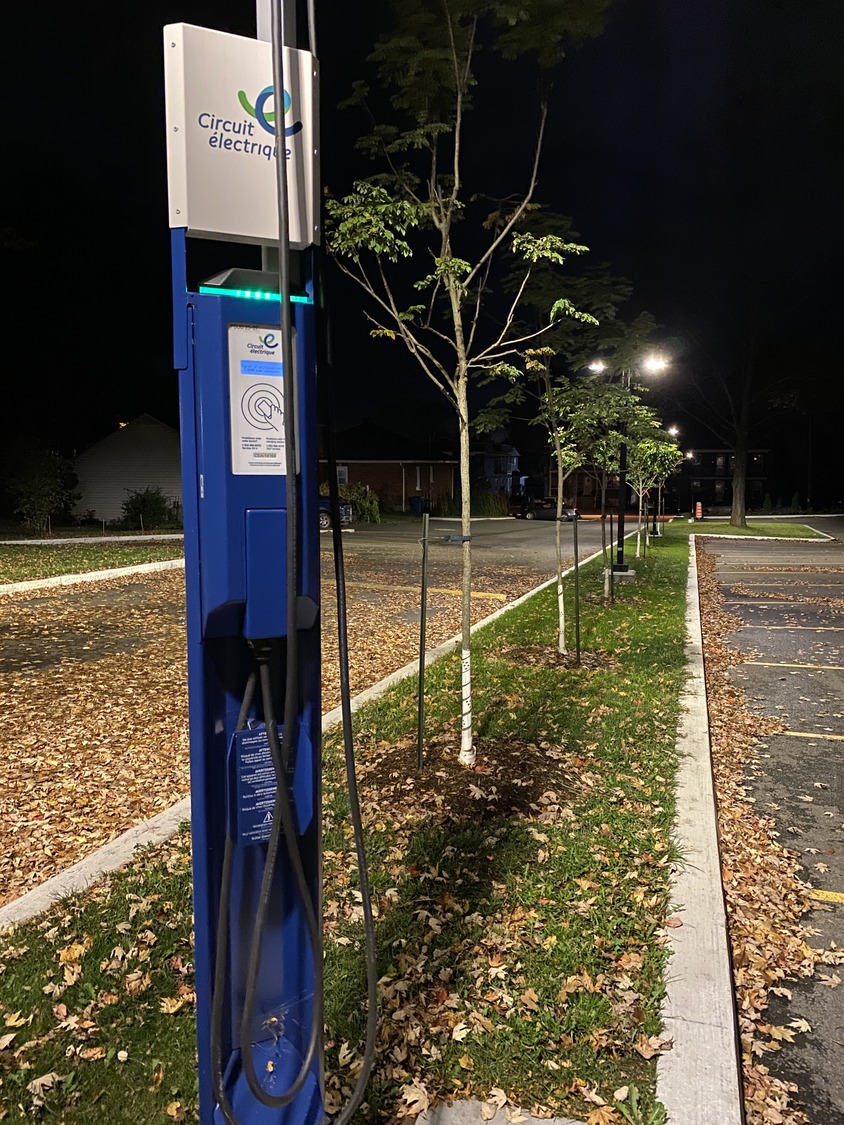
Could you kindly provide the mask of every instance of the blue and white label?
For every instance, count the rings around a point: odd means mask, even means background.
[[[251,360],[242,360],[240,366],[241,375],[248,376],[254,376],[281,377],[283,372],[283,367],[280,362]]]
[[[266,727],[236,732],[232,737],[229,753],[230,805],[230,832],[234,841],[240,846],[248,846],[265,842],[269,839],[273,824],[273,812],[276,796],[276,777]]]
[[[228,325],[231,461],[233,475],[285,475],[284,386],[280,329],[270,326]]]

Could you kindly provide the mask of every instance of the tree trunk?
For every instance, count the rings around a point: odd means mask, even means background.
[[[468,407],[468,380],[465,372],[458,376],[457,399],[459,419],[462,554],[461,643],[461,739],[459,757],[460,764],[473,767],[476,759],[473,737],[473,722],[471,672],[471,503],[469,443],[470,437]]]
[[[558,434],[555,429],[554,433],[555,455],[557,466],[557,496],[555,530],[555,537],[557,576],[558,632],[558,651],[563,655],[567,654],[565,622],[565,606],[563,576],[562,538],[562,521],[563,493],[565,477],[562,461],[562,453]]]
[[[737,444],[734,453],[734,459],[732,485],[732,505],[730,521],[731,526],[742,528],[747,526],[746,515],[746,485],[748,450],[745,444]]]

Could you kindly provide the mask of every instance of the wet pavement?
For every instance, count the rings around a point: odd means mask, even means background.
[[[808,942],[815,947],[844,946],[844,592],[844,520],[804,520],[836,540],[789,542],[708,539],[705,549],[715,557],[726,609],[745,623],[726,639],[748,657],[731,672],[754,713],[779,719],[785,732],[767,736],[749,790],[760,813],[775,818],[783,843],[799,852],[806,881],[813,885],[817,906],[804,921],[814,931]],[[841,971],[823,965],[812,979],[788,983],[794,997],[788,1005],[774,997],[769,1012],[772,1025],[803,1017],[813,1029],[765,1060],[773,1074],[799,1085],[796,1101],[804,1107],[813,1125],[844,1125],[844,985],[835,984]]]

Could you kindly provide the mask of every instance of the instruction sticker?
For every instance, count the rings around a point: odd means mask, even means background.
[[[281,359],[281,331],[271,326],[228,325],[231,458],[233,475],[285,475],[284,374]]]
[[[229,752],[230,808],[232,816],[231,836],[238,845],[246,846],[265,842],[269,839],[273,824],[273,811],[276,795],[276,777],[266,728],[262,726],[258,729],[238,731],[233,735]]]

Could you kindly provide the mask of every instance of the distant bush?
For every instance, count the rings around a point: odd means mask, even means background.
[[[367,485],[360,483],[347,483],[339,486],[340,499],[353,505],[353,520],[368,523],[381,523],[379,498],[375,492]],[[319,489],[320,495],[329,496],[328,482],[323,482]]]
[[[471,492],[471,514],[473,518],[481,518],[500,517],[509,515],[509,506],[506,496],[492,493],[487,489],[480,488]],[[434,499],[432,506],[432,513],[438,517],[459,517],[461,513],[461,503],[459,497],[452,497],[447,494],[441,494]]]
[[[180,526],[180,506],[172,501],[170,497],[157,486],[149,486],[142,490],[126,490],[127,496],[122,505],[124,524],[133,529],[144,531],[171,526]]]

